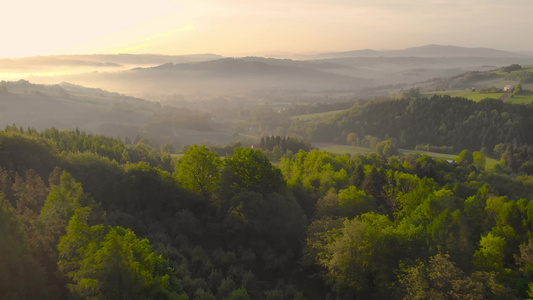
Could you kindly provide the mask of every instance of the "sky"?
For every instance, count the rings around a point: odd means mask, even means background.
[[[514,51],[533,51],[533,41],[530,37],[533,26],[533,19],[529,17],[533,9],[533,0],[266,0],[149,0],[93,0],[89,1],[69,0],[17,0],[2,4],[0,57],[15,57],[64,54],[145,53],[175,55],[205,53],[214,53],[228,56],[257,55],[272,52],[310,53],[367,49],[402,49],[430,44],[453,45],[465,47],[486,47]]]

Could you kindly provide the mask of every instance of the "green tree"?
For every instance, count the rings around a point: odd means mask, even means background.
[[[470,165],[474,163],[474,157],[472,153],[468,150],[463,150],[459,155],[457,159],[457,162],[465,167]]]
[[[376,148],[377,153],[380,154],[387,156],[391,156],[399,154],[398,153],[398,147],[397,143],[395,139],[390,138],[377,144]]]
[[[300,206],[293,197],[275,193],[264,195],[252,192],[243,192],[236,195],[231,199],[230,218],[235,218],[242,222],[246,228],[252,229],[257,233],[276,238],[280,244],[288,242],[303,235],[307,223],[307,219]]]
[[[329,153],[313,150],[308,153],[301,151],[292,159],[283,158],[281,162],[281,169],[290,187],[298,186],[324,194],[332,188],[337,189],[346,188],[349,182],[348,171],[353,169],[353,161],[346,155],[333,156]]]
[[[237,289],[232,292],[227,299],[230,300],[249,300],[251,299],[250,296],[249,296],[246,288],[242,287],[242,288]]]
[[[501,70],[508,73],[522,69],[522,66],[518,64],[512,64],[508,66],[506,66],[501,68]]]
[[[91,212],[88,208],[78,210],[69,223],[66,235],[62,237],[61,242],[58,247],[60,252],[58,264],[60,270],[73,282],[68,285],[70,292],[77,297],[93,299],[167,299],[171,293],[167,290],[170,280],[170,269],[167,262],[162,256],[155,253],[147,239],[139,240],[133,231],[120,227],[106,227],[102,225],[88,226],[87,221]]]
[[[353,173],[351,180],[352,185],[357,186],[355,187],[361,188],[364,181],[365,177],[364,165],[360,164],[357,164]]]
[[[186,188],[202,196],[206,199],[209,199],[216,188],[220,177],[220,169],[222,162],[218,155],[212,152],[205,146],[192,145],[177,162],[175,176],[180,183]]]
[[[32,169],[26,171],[24,180],[19,175],[15,176],[15,182],[12,187],[16,201],[17,212],[26,216],[31,219],[36,219],[40,213],[47,198],[49,191],[42,180]]]
[[[401,94],[401,98],[416,98],[420,97],[421,93],[419,88],[412,88],[407,91],[402,92]]]
[[[351,186],[346,189],[340,190],[338,204],[340,209],[344,216],[351,218],[364,213],[371,212],[371,211],[376,212],[377,208],[376,203],[374,198],[370,196],[367,196],[365,192],[357,189],[355,186]]]
[[[482,283],[474,280],[466,275],[450,261],[448,255],[438,254],[431,258],[427,265],[421,262],[416,265],[403,270],[403,274],[399,276],[399,282],[405,293],[404,299],[455,299],[459,300],[466,299],[485,299],[484,294],[484,287]]]
[[[358,138],[356,133],[349,133],[347,136],[347,137],[346,141],[348,145],[350,145],[355,146],[356,144],[357,138]]]
[[[248,148],[241,147],[234,150],[233,157],[224,159],[224,166],[221,177],[220,184],[222,194],[226,197],[234,195],[244,191],[260,193],[264,195],[275,192],[281,192],[285,189],[286,185],[280,170],[272,165],[266,156],[263,155],[260,150],[255,150]]]
[[[496,236],[491,233],[489,233],[482,237],[479,243],[480,247],[474,254],[473,262],[478,270],[487,271],[504,272],[504,261],[506,241],[503,237]]]
[[[520,83],[518,84],[514,87],[513,95],[518,95],[522,93],[523,91],[522,85]]]
[[[520,251],[520,255],[515,255],[515,257],[517,264],[520,268],[520,271],[530,273],[527,275],[531,276],[533,272],[533,242],[531,239],[526,243],[524,243],[519,246]]]
[[[104,214],[100,206],[87,194],[82,189],[81,183],[77,183],[71,175],[64,171],[60,178],[60,184],[53,187],[49,194],[39,217],[34,224],[35,245],[36,249],[34,250],[39,261],[43,265],[48,276],[59,285],[63,284],[61,279],[56,277],[58,253],[57,246],[60,241],[60,237],[66,233],[66,228],[71,218],[78,209],[82,207],[91,207],[95,210],[91,217],[91,222],[98,223],[103,222]]]
[[[484,170],[485,168],[486,163],[486,159],[484,155],[480,152],[477,152],[477,151],[473,153],[473,163],[475,167],[479,170]]]
[[[370,298],[377,298],[386,294],[390,284],[393,280],[392,276],[401,257],[407,257],[415,252],[409,245],[421,230],[408,224],[400,227],[396,230],[388,217],[370,212],[357,217],[352,220],[345,220],[342,229],[328,232],[326,240],[330,239],[326,245],[317,241],[316,246],[324,245],[323,249],[319,253],[318,263],[327,269],[327,278],[338,292],[352,291],[355,295]]]
[[[13,208],[0,193],[0,297],[2,299],[51,299],[43,271],[35,259],[30,251],[22,225]]]
[[[495,145],[494,150],[493,150],[495,155],[499,157],[501,157],[505,151],[506,150],[506,146],[505,145],[500,143],[500,144]]]
[[[376,199],[376,203],[382,212],[393,214],[393,209],[390,204],[391,203],[386,203],[384,195],[384,190],[385,180],[383,172],[372,166],[370,173],[366,174],[364,181],[362,185],[362,190],[364,190],[368,196],[372,196]]]
[[[60,180],[60,185],[53,187],[48,196],[40,215],[39,220],[43,226],[44,234],[43,239],[45,247],[50,249],[54,252],[61,236],[66,232],[66,228],[70,219],[74,214],[76,210],[82,207],[89,206],[99,210],[99,206],[88,194],[84,193],[81,184],[76,182],[72,176],[64,170]]]

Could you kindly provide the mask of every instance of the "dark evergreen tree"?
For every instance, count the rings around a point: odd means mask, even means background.
[[[353,185],[359,188],[363,188],[363,184],[365,180],[365,176],[364,165],[360,164],[357,164],[352,176],[352,185]]]

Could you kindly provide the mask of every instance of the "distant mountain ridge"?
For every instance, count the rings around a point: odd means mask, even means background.
[[[370,49],[309,55],[300,59],[282,59],[250,56],[246,57],[225,57],[213,54],[181,55],[176,56],[123,54],[113,55],[80,55],[28,58],[22,61],[14,59],[0,60],[0,80],[4,79],[1,75],[10,75],[7,80],[27,79],[35,83],[54,84],[61,82],[68,82],[90,87],[97,87],[143,98],[151,99],[156,96],[177,94],[205,98],[227,95],[257,94],[266,92],[292,94],[296,91],[316,92],[323,93],[329,91],[353,92],[384,85],[408,84],[426,81],[433,78],[445,78],[471,71],[486,71],[512,64],[527,66],[533,65],[533,56],[487,48],[468,48],[453,46],[427,45],[400,50],[379,51]],[[8,62],[14,64],[12,71],[5,67]]]
[[[215,54],[170,55],[142,54],[95,54],[91,55],[65,55],[43,56],[12,58],[0,58],[0,80],[6,80],[27,79],[30,74],[51,73],[61,73],[76,74],[92,72],[106,72],[126,70],[137,67],[146,67],[155,66],[167,63],[185,63],[198,62],[219,59],[223,57]]]
[[[137,68],[140,69],[168,69],[181,70],[194,70],[234,72],[254,72],[279,70],[283,68],[288,71],[300,71],[303,69],[309,69],[316,70],[338,68],[346,68],[346,66],[329,62],[317,60],[300,60],[282,59],[259,57],[243,57],[241,58],[223,58],[212,60],[199,62],[185,63],[168,63],[150,68]]]
[[[387,50],[381,51],[369,49],[349,51],[339,52],[332,52],[319,54],[314,56],[316,58],[331,58],[354,57],[434,57],[445,57],[449,58],[454,57],[482,57],[501,58],[514,57],[518,58],[523,57],[527,57],[528,55],[524,53],[518,53],[488,48],[470,48],[447,45],[424,45],[426,46],[415,47],[399,50]]]
[[[0,67],[5,68],[19,68],[24,65],[28,64],[35,65],[49,65],[94,66],[103,66],[108,65],[112,66],[123,65],[157,65],[169,62],[178,63],[197,62],[223,58],[223,55],[209,54],[175,55],[141,54],[89,54],[67,55],[37,56],[31,57],[9,58],[0,58]]]
[[[139,68],[105,77],[106,82],[120,81],[126,79],[134,85],[138,83],[158,85],[159,88],[174,92],[190,90],[195,90],[225,92],[231,90],[242,90],[246,91],[270,89],[277,90],[306,90],[351,89],[360,88],[368,84],[370,80],[329,72],[330,69],[341,69],[346,67],[332,63],[317,61],[298,61],[285,59],[284,60],[258,57],[246,57],[244,58],[224,58],[208,61],[189,63],[167,63],[159,66],[147,68]]]
[[[517,53],[530,56],[533,56],[533,51],[521,51],[517,52]]]

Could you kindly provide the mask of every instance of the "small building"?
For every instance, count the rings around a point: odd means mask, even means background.
[[[513,88],[513,86],[511,85],[505,85],[503,89],[503,90],[507,92],[507,91],[511,91]]]

